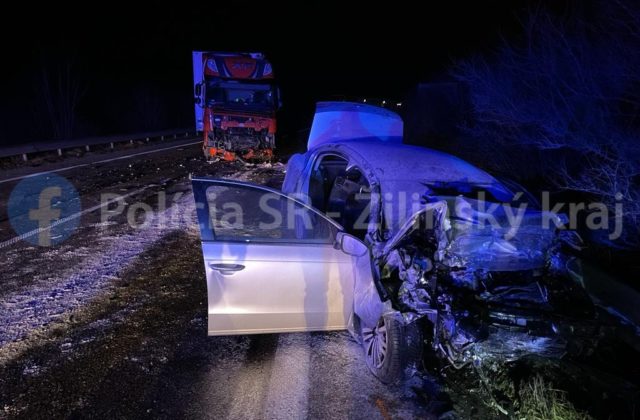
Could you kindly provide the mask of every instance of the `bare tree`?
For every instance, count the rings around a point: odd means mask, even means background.
[[[76,121],[78,104],[86,92],[86,85],[80,78],[75,68],[73,59],[56,57],[48,60],[43,57],[41,61],[38,97],[41,97],[45,105],[48,118],[52,129],[53,137],[57,139],[67,139],[72,137]]]
[[[561,18],[540,10],[532,10],[524,22],[524,42],[504,42],[493,58],[475,57],[459,64],[453,74],[469,85],[476,123],[465,128],[473,137],[481,139],[489,149],[498,150],[515,146],[524,152],[519,155],[509,155],[508,160],[516,167],[534,158],[527,150],[536,151],[541,158],[538,164],[545,169],[545,176],[560,188],[583,192],[601,200],[612,209],[622,201],[627,230],[626,242],[637,242],[640,229],[640,123],[638,119],[640,103],[640,8],[637,4],[603,0],[597,2],[589,17],[586,13],[570,18]],[[484,159],[500,159],[494,164],[504,164],[505,155],[488,153]]]

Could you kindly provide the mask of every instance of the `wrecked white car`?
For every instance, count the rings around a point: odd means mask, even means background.
[[[289,161],[282,192],[231,180],[193,179],[207,277],[209,334],[218,335],[348,329],[362,345],[368,366],[383,383],[399,380],[407,368],[416,365],[425,348],[456,367],[471,363],[514,360],[531,353],[555,358],[582,346],[581,336],[593,338],[594,330],[590,327],[595,308],[580,283],[579,262],[570,256],[576,242],[571,233],[562,229],[562,216],[541,211],[493,177],[456,157],[436,151],[402,144],[402,121],[396,114],[380,108],[350,103],[319,103],[311,131],[307,153],[293,156]]]

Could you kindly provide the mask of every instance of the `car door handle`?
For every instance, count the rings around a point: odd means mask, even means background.
[[[213,263],[210,263],[209,266],[211,269],[219,272],[224,275],[230,275],[245,268],[245,266],[240,264]]]

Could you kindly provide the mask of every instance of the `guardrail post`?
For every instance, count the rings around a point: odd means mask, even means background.
[[[132,138],[129,142],[131,143],[129,144],[134,144],[132,143],[134,142]]]
[[[189,135],[188,131],[187,134],[186,132],[184,137],[188,137],[188,133]]]
[[[162,140],[164,140],[164,135],[161,135],[160,138]]]
[[[25,153],[22,154],[23,161],[27,162],[25,161],[29,160],[27,158],[27,154]]]
[[[175,140],[177,138],[177,134],[174,134],[173,137]]]
[[[149,142],[150,138],[148,137],[146,137],[145,141],[146,139],[146,142]]]
[[[110,142],[110,149],[113,150],[114,148],[114,143],[112,142]]]
[[[57,151],[58,156],[62,156],[62,149],[60,148],[58,148]]]
[[[90,147],[91,146],[87,145],[86,144],[85,149],[88,153],[90,151]]]

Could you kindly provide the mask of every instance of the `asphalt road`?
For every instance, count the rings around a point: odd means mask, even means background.
[[[0,179],[0,242],[4,242],[0,275],[4,283],[0,293],[0,417],[41,418],[158,418],[382,418],[423,418],[432,416],[433,410],[422,403],[414,391],[415,379],[401,387],[385,387],[367,372],[360,347],[345,332],[224,337],[206,337],[206,292],[201,251],[188,179],[190,173],[243,179],[279,187],[285,167],[278,165],[245,166],[238,163],[204,163],[198,146],[192,144],[144,153],[152,149],[137,149],[115,155],[93,155],[4,172]],[[130,227],[124,213],[103,221],[98,210],[80,214],[80,224],[70,238],[55,247],[43,248],[21,241],[10,242],[16,235],[6,218],[7,195],[24,176],[53,169],[72,183],[79,192],[83,210],[97,206],[103,193],[125,195],[128,207],[139,201],[153,208],[150,224]]]

